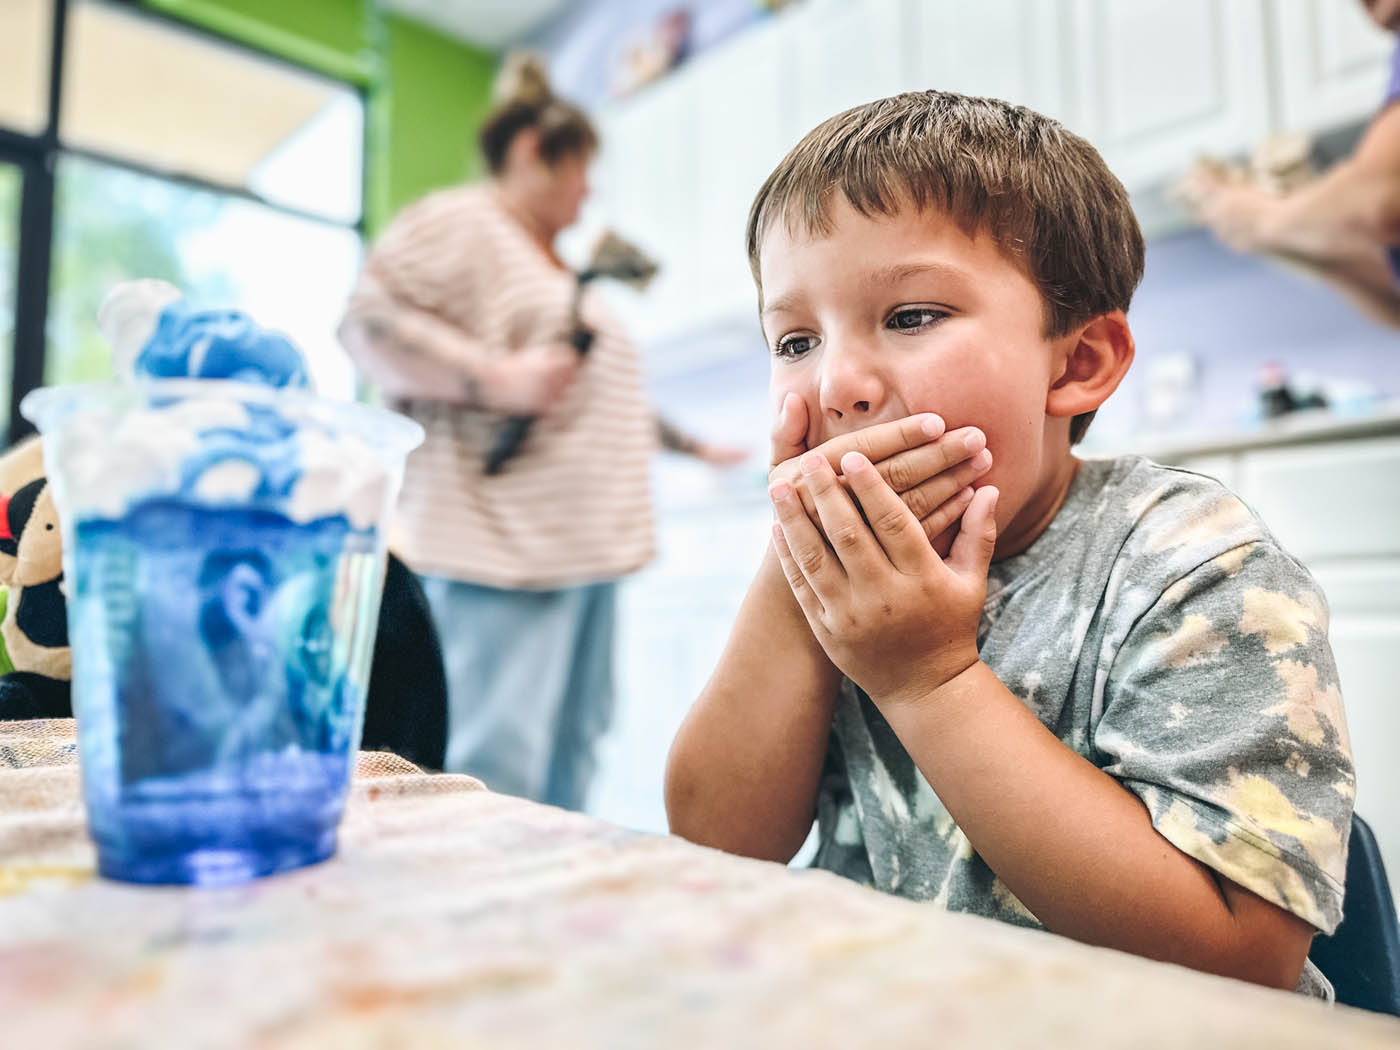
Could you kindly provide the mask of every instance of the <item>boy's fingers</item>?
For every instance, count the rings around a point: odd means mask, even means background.
[[[826,540],[806,512],[791,485],[783,480],[770,485],[770,494],[778,521],[782,528],[788,549],[796,567],[824,606],[841,593],[846,583],[845,571],[828,546]]]
[[[961,526],[946,562],[953,569],[961,575],[985,576],[989,568],[995,546],[997,531],[995,520],[995,511],[999,496],[997,488],[989,485],[977,490],[963,516]]]
[[[773,545],[785,577],[796,600],[810,624],[815,627],[824,614],[824,608],[800,569],[787,543],[781,523],[775,521],[772,526]]]
[[[926,570],[931,561],[936,561],[921,523],[866,458],[857,453],[848,453],[842,460],[842,469],[852,490],[858,498],[875,537],[891,563],[899,571],[912,574]]]
[[[828,440],[815,449],[823,454],[834,469],[838,469],[841,457],[851,451],[859,452],[874,463],[898,453],[933,441],[945,434],[946,426],[941,417],[931,413],[916,415],[872,426]]]
[[[888,568],[888,560],[842,483],[823,456],[815,450],[802,456],[803,483],[816,507],[818,523],[831,549],[847,574],[868,575]],[[852,454],[848,452],[842,463],[846,462]]]
[[[807,410],[802,398],[792,392],[787,392],[781,405],[771,433],[770,465],[775,467],[802,454],[806,449],[806,436],[808,428]]]
[[[905,495],[919,485],[936,478],[971,458],[985,447],[986,440],[983,432],[973,426],[950,431],[938,440],[922,446],[897,453],[881,461],[872,461],[881,475],[896,492]],[[948,491],[956,491],[958,485]]]
[[[973,497],[974,491],[970,485],[955,494],[932,512],[921,519],[921,524],[928,540],[932,543],[962,517]]]
[[[933,513],[948,500],[986,473],[994,462],[990,450],[984,448],[953,467],[909,489],[903,489],[891,484],[917,518],[922,519]]]

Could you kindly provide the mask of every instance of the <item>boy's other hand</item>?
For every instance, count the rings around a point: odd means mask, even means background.
[[[978,661],[976,632],[985,597],[987,573],[995,544],[997,489],[988,486],[974,493],[962,517],[962,525],[945,559],[933,550],[919,520],[864,454],[850,451],[839,463],[847,483],[844,487],[829,462],[815,451],[801,456],[801,465],[816,511],[809,516],[790,481],[779,479],[769,487],[778,520],[774,526],[774,547],[790,587],[815,636],[833,663],[881,705],[923,700]]]
[[[828,440],[811,451],[820,453],[838,473],[842,457],[853,451],[865,457],[917,518],[940,558],[949,555],[954,537],[952,530],[973,498],[972,483],[990,469],[992,459],[982,432],[969,426],[946,433],[944,421],[935,414],[926,413],[876,425]],[[803,400],[795,394],[787,394],[773,429],[770,486],[781,480],[791,484],[811,520],[818,520],[814,501],[800,465],[801,456],[807,449],[808,414]]]

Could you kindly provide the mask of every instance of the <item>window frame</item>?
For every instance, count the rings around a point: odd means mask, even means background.
[[[0,161],[18,167],[22,182],[16,267],[12,369],[7,439],[10,444],[34,432],[34,426],[19,414],[19,402],[30,391],[43,385],[47,350],[46,338],[55,228],[55,195],[58,161],[63,155],[81,157],[171,183],[247,201],[278,213],[339,229],[353,230],[363,243],[366,231],[366,207],[369,197],[370,90],[367,84],[340,77],[239,40],[228,37],[141,4],[138,0],[81,0],[104,3],[185,33],[348,89],[358,97],[362,113],[360,209],[355,222],[346,223],[270,200],[244,187],[230,186],[191,175],[157,169],[106,152],[64,145],[59,132],[68,17],[73,0],[54,0],[46,118],[42,131],[31,135],[0,125]]]

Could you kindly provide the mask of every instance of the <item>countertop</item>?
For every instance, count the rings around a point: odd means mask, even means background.
[[[1139,453],[1163,463],[1174,463],[1189,458],[1211,455],[1226,455],[1255,449],[1400,435],[1400,398],[1384,402],[1365,412],[1341,414],[1330,410],[1310,410],[1295,412],[1253,427],[1198,431],[1149,434],[1113,443],[1113,447],[1090,450],[1096,455]]]

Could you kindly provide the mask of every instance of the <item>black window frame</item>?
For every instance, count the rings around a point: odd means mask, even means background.
[[[40,132],[28,134],[0,125],[0,162],[14,165],[21,175],[18,251],[16,262],[12,371],[6,442],[10,445],[35,431],[33,425],[19,414],[19,403],[28,392],[43,385],[47,350],[46,340],[55,227],[55,192],[58,161],[63,155],[82,157],[172,183],[252,202],[281,214],[355,232],[364,241],[369,172],[369,90],[366,85],[337,78],[320,70],[140,5],[139,0],[82,0],[104,3],[176,29],[353,91],[360,100],[362,115],[360,211],[356,220],[349,224],[267,199],[243,187],[230,186],[188,174],[159,169],[99,151],[65,145],[59,134],[68,16],[72,0],[54,0],[46,120]]]

